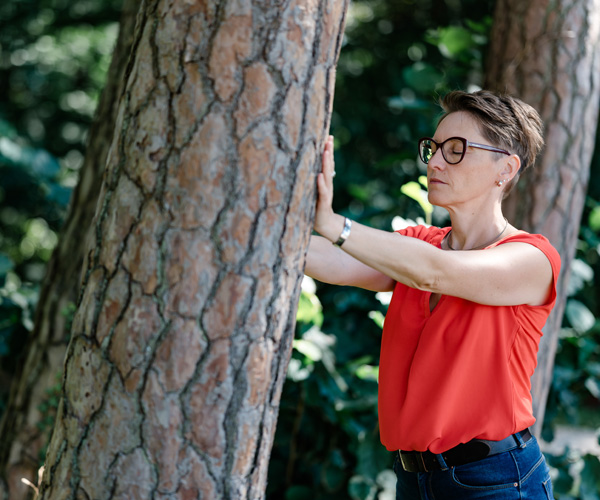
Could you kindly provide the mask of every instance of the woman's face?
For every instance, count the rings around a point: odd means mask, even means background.
[[[468,147],[461,162],[457,164],[448,164],[442,155],[441,150],[437,150],[428,163],[427,171],[429,200],[432,204],[448,208],[457,207],[473,202],[474,207],[480,206],[480,203],[489,203],[490,197],[495,196],[501,197],[501,191],[495,182],[502,178],[501,173],[505,163],[506,156],[478,148]],[[462,137],[471,142],[498,147],[498,145],[492,144],[481,135],[477,122],[467,112],[454,112],[445,117],[439,125],[433,138],[436,142],[441,143],[451,137]]]

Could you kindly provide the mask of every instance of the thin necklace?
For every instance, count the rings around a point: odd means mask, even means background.
[[[508,220],[504,217],[505,225],[501,232],[490,241],[482,245],[469,249],[467,250],[478,250],[486,247],[493,243],[497,240],[503,235],[506,230],[508,226]],[[454,251],[458,250],[451,246],[449,238],[451,233],[452,233],[452,229],[444,236],[444,240],[449,249]]]

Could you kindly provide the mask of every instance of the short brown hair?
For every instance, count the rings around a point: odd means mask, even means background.
[[[519,174],[534,163],[544,144],[543,133],[543,123],[537,111],[530,105],[511,95],[482,90],[475,92],[453,91],[447,94],[439,101],[444,113],[438,123],[451,113],[461,111],[469,113],[478,122],[482,135],[495,146],[504,148],[520,157],[521,163]],[[519,179],[516,175],[513,184]],[[506,193],[511,190],[507,188]]]

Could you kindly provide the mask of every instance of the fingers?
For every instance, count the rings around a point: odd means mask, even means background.
[[[322,171],[318,174],[317,183],[318,192],[315,222],[315,229],[319,232],[321,228],[326,226],[329,219],[333,212],[332,206],[333,198],[333,178],[335,175],[333,148],[333,136],[329,136],[325,142],[322,158]]]
[[[319,173],[317,181],[319,198],[320,203],[324,205],[330,205],[333,197],[333,178],[335,175],[335,170],[333,150],[334,149],[333,136],[329,136],[325,142],[322,159],[322,171]]]
[[[327,181],[330,182],[335,176],[335,172],[334,157],[333,153],[334,147],[333,136],[329,135],[325,143],[323,154],[322,165],[322,171],[325,176]]]
[[[325,192],[326,192],[327,188],[325,177],[323,173],[318,173],[317,184],[319,197],[322,197]]]

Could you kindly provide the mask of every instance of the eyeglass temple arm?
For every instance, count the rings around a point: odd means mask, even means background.
[[[508,155],[511,155],[508,151],[490,146],[480,144],[476,143],[468,142],[467,144],[468,146],[491,151],[501,153]]]

